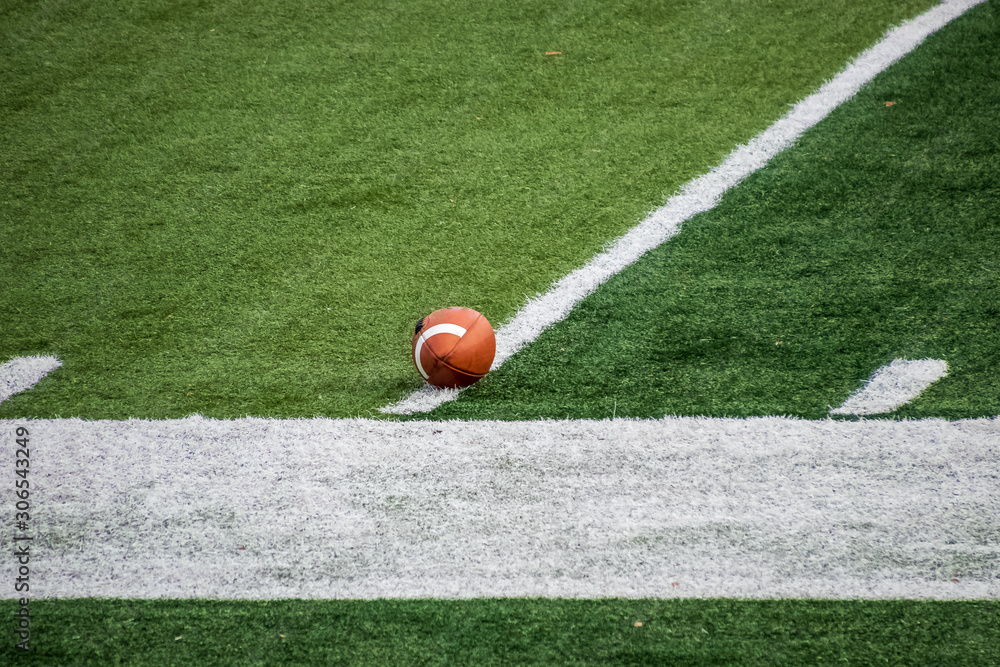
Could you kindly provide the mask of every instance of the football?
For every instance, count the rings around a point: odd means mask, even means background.
[[[434,311],[417,322],[412,342],[413,361],[420,375],[431,385],[441,388],[456,388],[468,386],[476,382],[489,371],[495,355],[496,345],[493,329],[487,319],[475,310],[463,307],[450,307]]]

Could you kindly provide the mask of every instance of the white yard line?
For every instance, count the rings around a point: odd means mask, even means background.
[[[374,420],[212,420],[196,417],[166,421],[0,420],[0,437],[12,444],[17,425],[30,429],[32,495],[31,542],[31,597],[118,596],[122,597],[317,598],[548,596],[919,598],[999,598],[1000,588],[1000,418],[958,421],[808,421],[783,418],[498,422],[389,422]],[[13,512],[2,512],[3,542],[12,545]]]
[[[511,320],[503,324],[496,332],[497,351],[493,365],[495,369],[549,326],[564,319],[576,304],[610,278],[677,233],[682,223],[696,215],[714,208],[726,191],[766,164],[876,76],[915,48],[927,37],[969,9],[986,0],[947,0],[941,4],[887,32],[883,39],[860,55],[840,73],[814,93],[794,106],[786,115],[745,145],[735,149],[725,161],[706,174],[687,183],[680,192],[614,243],[609,249],[597,255],[586,264],[553,284],[549,291],[524,305]],[[408,414],[428,411],[458,396],[458,391],[442,392],[426,385],[398,402],[382,408],[382,412],[392,414]]]

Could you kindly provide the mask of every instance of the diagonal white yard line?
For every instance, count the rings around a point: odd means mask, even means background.
[[[696,215],[714,208],[724,193],[764,165],[880,73],[918,46],[926,37],[983,0],[946,0],[942,4],[887,32],[882,40],[861,54],[840,73],[814,93],[794,106],[786,115],[745,145],[736,148],[723,163],[683,186],[682,190],[617,241],[607,250],[595,256],[585,265],[554,283],[548,292],[523,306],[514,317],[496,331],[497,350],[493,365],[495,369],[549,326],[564,319],[576,304],[607,280],[677,233],[682,223]],[[404,414],[428,411],[458,396],[459,391],[440,391],[427,385],[395,403],[381,408],[383,413]]]
[[[212,420],[196,417],[167,421],[0,420],[0,436],[12,444],[16,425],[30,429],[32,494],[31,543],[32,597],[117,596],[123,597],[324,598],[529,596],[1000,598],[1000,418],[958,421],[808,421],[783,418],[509,422],[389,422],[374,420]],[[11,544],[13,512],[2,512],[2,541]]]

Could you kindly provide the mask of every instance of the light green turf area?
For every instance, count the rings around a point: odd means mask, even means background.
[[[1000,4],[992,2],[960,17],[805,135],[800,143],[725,196],[719,207],[686,223],[681,233],[605,284],[570,315],[460,399],[429,414],[431,418],[493,419],[643,417],[670,415],[742,416],[777,415],[823,418],[881,366],[897,358],[946,360],[950,374],[891,415],[899,418],[1000,416],[1000,48]]]
[[[891,601],[587,600],[492,599],[461,601],[394,600],[364,601],[204,601],[80,600],[32,601],[33,622],[28,655],[17,655],[11,631],[0,648],[0,662],[30,665],[351,665],[500,664],[678,665],[711,664],[776,665],[854,664],[875,665],[996,665],[1000,659],[1000,604],[996,601],[948,602]],[[17,608],[7,600],[1,605],[7,618]]]
[[[0,405],[0,417],[124,417],[366,415],[421,384],[408,356],[414,320],[439,306],[477,307],[496,324],[512,315],[524,300],[580,264],[678,188],[775,120],[893,25],[934,4],[929,0],[790,0],[540,3],[535,0],[367,2],[272,1],[248,2],[51,0],[0,4],[0,360],[31,354],[57,354],[65,364],[35,388]]]

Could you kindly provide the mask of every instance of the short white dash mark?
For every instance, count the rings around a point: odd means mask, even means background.
[[[0,404],[14,394],[30,389],[50,372],[62,364],[56,356],[33,356],[31,357],[18,357],[0,365]]]
[[[865,386],[853,394],[840,406],[830,411],[832,415],[870,415],[890,412],[914,399],[934,382],[947,375],[947,364],[944,360],[926,359],[913,361],[898,359],[889,364],[880,368],[874,373]]]

